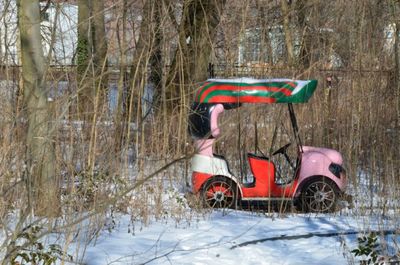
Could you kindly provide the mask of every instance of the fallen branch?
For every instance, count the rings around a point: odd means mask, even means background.
[[[297,235],[282,235],[274,237],[271,237],[244,242],[233,246],[230,248],[231,250],[239,247],[243,247],[249,245],[261,243],[268,241],[288,240],[292,240],[305,239],[313,237],[335,237],[339,236],[352,235],[364,233],[373,233],[387,236],[385,235],[395,234],[399,232],[398,230],[377,230],[373,231],[355,231],[339,232],[317,233],[312,233]]]

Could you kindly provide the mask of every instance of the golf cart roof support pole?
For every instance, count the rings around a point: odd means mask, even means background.
[[[292,103],[288,103],[288,107],[291,121],[293,130],[298,144],[300,148],[300,151],[303,152],[301,140],[299,133],[299,131],[295,114],[294,110],[293,105]]]

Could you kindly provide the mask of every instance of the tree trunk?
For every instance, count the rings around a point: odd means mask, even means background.
[[[299,60],[302,65],[300,65],[306,69],[310,67],[311,65],[311,52],[312,46],[311,48],[312,43],[311,34],[308,25],[309,17],[307,13],[310,7],[306,7],[306,5],[307,1],[303,0],[298,0],[296,3],[297,19],[297,23],[298,31],[300,34],[301,38],[301,42]]]
[[[122,18],[118,21],[117,26],[117,39],[120,53],[119,58],[120,70],[118,84],[118,89],[117,106],[115,112],[115,124],[116,128],[115,139],[115,151],[118,152],[121,150],[124,141],[125,131],[126,126],[124,124],[123,118],[126,107],[124,107],[124,92],[127,86],[127,78],[126,55],[127,40],[126,36],[127,14],[127,10],[128,6],[127,4],[127,0],[123,0],[120,7],[120,11],[122,14]]]
[[[59,211],[59,184],[55,175],[55,154],[53,134],[54,129],[51,123],[51,115],[46,93],[45,76],[45,62],[42,47],[40,28],[40,13],[38,0],[26,1],[18,0],[19,22],[20,37],[24,103],[26,107],[28,127],[26,139],[27,153],[26,151],[27,167],[26,178],[29,195],[29,205],[34,209],[36,214],[40,215],[53,216],[57,215]]]
[[[261,49],[261,56],[260,61],[266,61],[271,67],[273,64],[273,51],[269,34],[269,25],[268,18],[266,14],[267,13],[266,9],[261,0],[258,0],[256,3],[258,9],[260,13],[258,20],[259,25],[261,25],[261,45],[260,43]]]
[[[97,100],[98,103],[96,107],[97,111],[101,111],[104,106],[105,101],[107,97],[108,80],[107,67],[107,42],[105,26],[104,0],[92,0],[91,3],[93,11],[93,34],[92,38],[93,48],[93,58],[94,70],[96,82],[95,81],[96,88],[95,88]]]
[[[396,18],[395,16],[396,21],[394,23],[395,27],[394,38],[394,42],[395,64],[395,85],[397,99],[397,107],[396,105],[397,113],[397,128],[400,128],[400,42],[399,38],[400,32],[400,21],[397,16]],[[398,12],[400,9],[400,3],[396,2],[395,4],[394,2],[394,13],[397,14],[396,11]],[[398,133],[397,136],[397,143],[399,146],[400,142],[400,133]]]
[[[189,11],[190,18],[189,16],[190,25],[186,30],[186,35],[191,39],[188,44],[188,47],[190,68],[189,73],[190,81],[195,82],[204,81],[208,76],[207,68],[210,61],[210,57],[216,33],[216,29],[219,23],[223,7],[225,6],[226,0],[207,0],[209,1],[200,0],[198,1],[193,1]]]
[[[141,108],[142,104],[141,99],[143,95],[144,86],[147,82],[146,78],[147,74],[147,66],[149,59],[149,52],[151,52],[153,39],[153,32],[156,30],[153,28],[154,8],[154,3],[161,0],[147,0],[144,4],[139,38],[136,44],[132,65],[130,68],[130,77],[127,101],[125,105],[129,108],[125,111],[126,115],[125,119],[128,124],[131,120],[136,118],[136,122],[139,124],[142,116]]]
[[[150,56],[149,60],[150,66],[150,70],[149,81],[153,86],[154,95],[153,96],[153,106],[159,106],[161,95],[161,91],[163,71],[162,45],[163,41],[162,26],[162,17],[163,1],[156,1],[154,7],[154,39]]]
[[[106,98],[106,91],[108,86],[107,69],[107,42],[105,29],[104,12],[104,0],[78,0],[78,45],[77,49],[78,95],[78,112],[83,120],[88,121],[92,121],[96,111],[100,113]]]
[[[174,105],[182,97],[180,89],[183,84],[188,84],[203,81],[209,76],[207,70],[217,29],[226,0],[187,0],[184,4],[183,15],[179,29],[179,47],[176,52],[174,57],[167,81],[168,98]]]
[[[400,20],[398,15],[400,10],[400,2],[398,1],[393,1],[389,4],[391,4],[391,8],[392,22],[394,26],[394,78],[395,86],[397,97],[396,112],[397,110],[397,127],[400,128],[400,53],[399,55],[400,49],[400,42],[399,38],[400,34]],[[400,143],[400,133],[397,134],[398,138],[398,139]]]
[[[281,10],[283,18],[283,28],[285,37],[285,41],[287,53],[288,65],[293,67],[294,63],[294,52],[292,34],[290,27],[290,20],[289,9],[288,5],[287,0],[281,0]]]
[[[92,69],[93,69],[92,60],[92,38],[91,13],[90,0],[78,0],[78,35],[77,58],[77,80],[78,84],[77,88],[78,90],[77,95],[78,115],[80,119],[87,120],[89,116],[89,113],[93,112],[94,106],[94,101],[93,81],[92,79],[94,75]]]

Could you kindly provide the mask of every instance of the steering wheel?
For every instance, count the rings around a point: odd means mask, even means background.
[[[291,144],[292,143],[289,143],[285,145],[280,148],[273,153],[272,154],[272,155],[283,154],[285,158],[289,164],[292,169],[295,169],[296,167],[297,166],[293,164],[289,157],[287,153],[287,150]]]
[[[292,143],[289,143],[285,145],[280,148],[274,152],[273,151],[272,155],[276,155],[280,153],[285,155],[286,153],[286,151],[291,144]]]

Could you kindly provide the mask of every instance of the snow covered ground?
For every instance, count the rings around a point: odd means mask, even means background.
[[[358,247],[357,238],[362,235],[368,235],[370,231],[382,231],[378,236],[382,255],[391,256],[400,252],[400,229],[399,208],[386,206],[398,205],[398,201],[386,198],[390,203],[381,204],[376,191],[372,191],[372,204],[366,184],[361,183],[358,192],[354,193],[356,206],[352,209],[345,208],[338,212],[330,214],[314,214],[286,213],[239,210],[220,210],[197,212],[188,207],[183,195],[184,191],[178,188],[166,189],[163,194],[163,209],[169,217],[164,217],[158,220],[151,218],[147,226],[138,221],[132,221],[130,214],[113,213],[95,239],[87,245],[87,239],[97,233],[86,229],[86,221],[78,230],[79,234],[73,232],[72,243],[68,244],[68,254],[74,255],[74,262],[65,264],[105,265],[156,264],[235,265],[282,264],[313,264],[318,265],[359,264],[359,259],[350,252]],[[54,234],[47,237],[47,242],[58,244],[64,248],[65,238],[60,234]],[[174,214],[179,213],[181,218],[178,223]],[[101,216],[98,223],[102,226],[104,221]],[[382,205],[388,208],[383,212]]]
[[[226,265],[241,264],[245,265],[270,264],[314,264],[318,265],[359,264],[359,260],[350,251],[358,247],[357,237],[367,235],[371,231],[389,231],[387,235],[378,236],[382,255],[391,256],[400,252],[400,221],[397,217],[399,212],[397,207],[382,212],[381,205],[374,203],[373,212],[368,208],[369,198],[366,185],[359,185],[366,191],[350,194],[358,194],[355,198],[356,206],[352,209],[345,208],[338,212],[330,214],[265,213],[261,211],[231,210],[216,210],[204,213],[194,213],[184,202],[183,193],[180,189],[166,190],[163,202],[170,207],[165,210],[174,213],[174,207],[181,207],[188,217],[177,223],[172,217],[151,221],[147,226],[132,221],[129,215],[116,215],[113,220],[117,222],[109,230],[105,227],[97,239],[87,246],[80,262],[87,265],[124,264],[183,264]],[[77,240],[68,247],[70,255],[83,245]],[[380,197],[374,192],[373,201]]]
[[[118,218],[119,222],[111,232],[102,232],[97,241],[87,248],[83,263],[89,265],[120,264],[243,264],[349,264],[356,263],[349,251],[357,247],[357,235],[351,233],[357,231],[389,229],[399,227],[396,218],[386,218],[356,217],[345,214],[320,215],[290,214],[279,217],[277,213],[270,215],[234,210],[213,212],[190,222],[186,221],[178,224],[172,220],[155,221],[145,227],[136,227],[134,233],[127,231],[133,229],[129,216],[123,215]],[[394,239],[389,235],[385,239],[391,243]],[[344,235],[328,236],[333,233],[343,233]],[[394,248],[389,252],[397,252]]]

